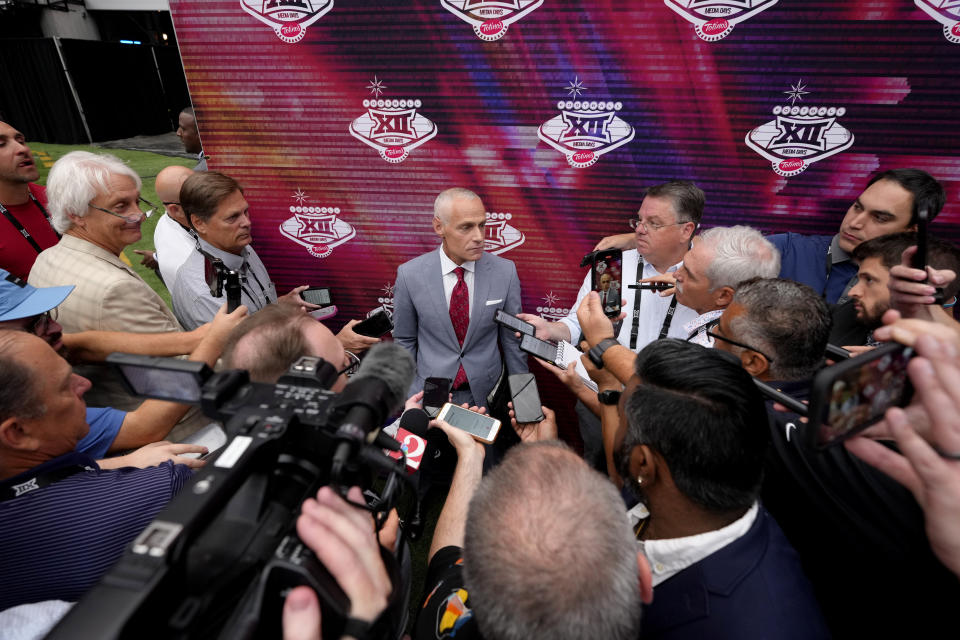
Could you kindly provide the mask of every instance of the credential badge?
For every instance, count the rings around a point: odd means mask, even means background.
[[[692,24],[697,35],[705,41],[711,42],[721,40],[732,32],[735,25],[746,20],[776,4],[779,0],[664,0],[665,4],[671,9]]]
[[[406,159],[410,152],[437,135],[437,127],[433,122],[419,112],[422,102],[418,99],[382,99],[378,97],[386,87],[375,75],[374,79],[367,87],[377,98],[363,100],[363,107],[368,110],[349,125],[349,131],[351,135],[378,151],[382,159],[391,163],[399,163]]]
[[[839,123],[838,119],[844,116],[847,110],[843,107],[798,106],[793,104],[789,106],[777,106],[773,108],[774,119],[748,132],[745,138],[746,145],[771,162],[773,170],[781,176],[789,177],[799,174],[812,164],[850,148],[854,141],[854,135]],[[809,93],[801,81],[786,92],[792,103],[803,99],[803,95]]]
[[[557,106],[560,114],[542,124],[538,130],[538,137],[550,146],[564,154],[572,167],[583,168],[593,165],[602,155],[628,143],[634,138],[635,130],[631,125],[616,115],[622,108],[621,102],[573,101],[558,101]],[[576,97],[586,89],[578,77],[565,88],[571,97]]]
[[[960,44],[960,0],[915,0],[915,4],[932,18],[942,25],[944,37],[949,41],[955,44]]]
[[[317,21],[333,8],[334,0],[240,0],[241,7],[249,14],[274,29],[277,36],[283,41],[291,44],[299,42],[305,36],[307,27]]]
[[[494,41],[500,39],[506,34],[509,25],[517,21],[542,5],[544,0],[441,0],[441,4],[444,8],[472,26],[475,33],[480,39],[487,41]]]
[[[306,202],[310,197],[299,189],[292,197],[299,203],[288,208],[292,216],[282,222],[279,228],[282,235],[305,247],[310,254],[317,258],[324,258],[332,254],[334,248],[352,239],[356,234],[355,229],[347,222],[339,217],[341,211],[339,207],[311,206]]]

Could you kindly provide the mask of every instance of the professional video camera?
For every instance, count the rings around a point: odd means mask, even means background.
[[[129,547],[119,561],[52,631],[48,638],[243,638],[280,637],[283,600],[290,588],[303,584],[313,587],[320,597],[324,638],[339,638],[351,604],[339,585],[295,534],[295,523],[301,503],[324,485],[334,486],[343,496],[350,485],[366,489],[367,506],[380,523],[399,498],[403,482],[408,480],[403,459],[397,461],[384,454],[382,447],[400,450],[399,443],[378,431],[384,420],[400,408],[413,377],[413,362],[406,350],[389,342],[374,346],[341,394],[327,390],[340,374],[331,364],[316,358],[301,358],[277,384],[250,383],[246,371],[226,371],[214,374],[202,363],[115,353],[107,359],[118,366],[135,393],[147,397],[199,404],[207,416],[223,421],[229,439]],[[382,549],[394,587],[389,606],[368,634],[369,639],[399,637],[404,628],[409,594],[409,574],[402,577],[396,556]]]

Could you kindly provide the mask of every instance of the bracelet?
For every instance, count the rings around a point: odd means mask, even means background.
[[[957,296],[954,296],[950,302],[942,305],[943,308],[947,309],[952,308],[956,305],[957,301]]]
[[[350,617],[346,619],[343,629],[342,635],[362,640],[367,637],[368,634],[373,625],[370,621],[362,620]]]

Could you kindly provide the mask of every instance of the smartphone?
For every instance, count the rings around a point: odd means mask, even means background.
[[[911,267],[925,271],[928,261],[928,211],[924,209],[917,212],[917,249],[911,260]],[[934,304],[942,304],[944,296],[941,288],[937,288],[934,294]],[[924,278],[923,282],[927,282],[928,278]]]
[[[559,363],[558,350],[558,346],[530,335],[523,335],[520,344],[520,349],[552,364],[563,366]]]
[[[887,409],[896,406],[905,406],[910,400],[913,390],[907,375],[907,364],[914,353],[912,348],[896,343],[890,343],[821,370],[814,378],[809,412],[811,437],[816,448],[822,449],[841,442],[883,418]]]
[[[836,362],[847,360],[852,356],[852,353],[841,347],[830,344],[827,344],[825,352],[826,356]]]
[[[378,307],[367,314],[366,318],[352,327],[352,329],[355,333],[369,337],[378,338],[393,330],[393,324],[391,316],[388,310],[384,307]]]
[[[437,418],[443,420],[451,425],[469,433],[474,439],[487,444],[493,443],[500,428],[501,422],[491,417],[461,407],[448,402],[441,409]]]
[[[599,294],[602,307],[605,315],[612,318],[618,317],[621,312],[621,304],[623,292],[621,291],[622,269],[622,252],[618,249],[595,252],[591,268],[591,288]]]
[[[448,378],[436,377],[427,377],[424,382],[423,409],[430,418],[436,418],[441,408],[449,402],[449,396],[452,380]]]
[[[511,374],[508,379],[516,421],[520,423],[526,423],[539,422],[545,419],[542,408],[535,377],[532,373]]]
[[[535,333],[535,327],[529,323],[503,311],[502,309],[498,309],[495,314],[494,321],[513,330],[525,335],[533,336]]]
[[[300,293],[301,298],[306,302],[322,307],[326,307],[332,305],[332,300],[330,288],[326,287],[310,287]]]

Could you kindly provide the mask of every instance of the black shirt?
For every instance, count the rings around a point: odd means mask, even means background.
[[[454,637],[458,640],[482,640],[469,604],[469,596],[464,586],[462,570],[463,566],[462,549],[455,546],[449,546],[441,549],[435,554],[428,567],[425,590],[427,594],[417,617],[412,636],[413,640],[440,640]]]

